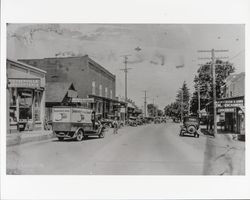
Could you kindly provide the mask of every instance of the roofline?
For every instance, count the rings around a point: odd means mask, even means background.
[[[76,56],[60,57],[47,57],[43,58],[31,59],[18,59],[21,60],[35,60],[33,61],[38,60],[53,59],[60,59],[75,58],[80,58],[87,57],[89,62],[92,62],[95,66],[96,67],[97,67],[104,72],[109,75],[115,80],[116,78],[116,76],[110,72],[105,68],[99,64],[91,58],[86,54],[87,55],[81,56]]]
[[[37,68],[35,67],[22,62],[14,60],[7,58],[7,61],[18,64],[31,69],[41,72],[46,74],[47,72],[46,71],[39,68]]]
[[[116,76],[110,72],[105,68],[92,59],[87,55],[88,61],[93,63],[94,65],[95,63],[95,67],[99,68],[101,70],[112,77],[114,80],[116,77]]]

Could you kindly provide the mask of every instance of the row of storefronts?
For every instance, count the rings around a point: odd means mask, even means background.
[[[20,130],[29,130],[43,129],[45,121],[50,121],[52,118],[52,107],[55,106],[65,105],[74,106],[81,106],[95,110],[96,114],[103,118],[111,118],[117,115],[121,120],[125,120],[126,115],[125,114],[127,103],[119,100],[115,96],[115,76],[85,55],[84,57],[49,59],[30,60],[18,61],[7,59],[7,78],[8,82],[7,87],[7,103],[8,107],[7,114],[8,132],[11,133]],[[66,68],[67,73],[63,70]]]
[[[220,132],[231,133],[240,134],[244,135],[245,133],[245,95],[244,97],[245,89],[244,90],[245,82],[245,73],[239,73],[241,74],[237,74],[229,76],[225,81],[225,85],[221,88],[222,92],[222,98],[218,99],[217,100],[217,116],[218,128],[222,131]],[[212,127],[213,119],[213,109],[212,102],[211,102],[207,104],[206,109],[208,116],[209,122]]]

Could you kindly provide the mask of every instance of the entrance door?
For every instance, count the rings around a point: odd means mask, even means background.
[[[225,131],[232,132],[234,132],[234,113],[228,112],[229,113],[225,113]]]

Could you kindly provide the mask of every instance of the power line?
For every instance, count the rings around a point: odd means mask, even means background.
[[[229,61],[237,57],[243,52],[246,50],[241,50],[241,51],[237,53],[237,54],[227,60]]]

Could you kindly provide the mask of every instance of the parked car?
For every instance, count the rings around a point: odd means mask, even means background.
[[[161,123],[161,119],[159,117],[155,117],[154,122],[154,124],[158,124]]]
[[[105,126],[112,128],[114,127],[114,120],[112,119],[101,119],[101,123]]]
[[[129,117],[128,122],[127,122],[129,126],[137,126],[137,122],[135,117]]]
[[[143,120],[141,118],[137,118],[136,121],[137,125],[143,125]]]
[[[192,135],[193,135],[193,136],[198,138],[199,136],[198,130],[200,125],[200,121],[198,117],[192,116],[186,116],[183,121],[183,125],[181,125],[180,136],[184,136],[185,134]]]
[[[161,117],[161,123],[166,123],[167,122],[166,117]]]

